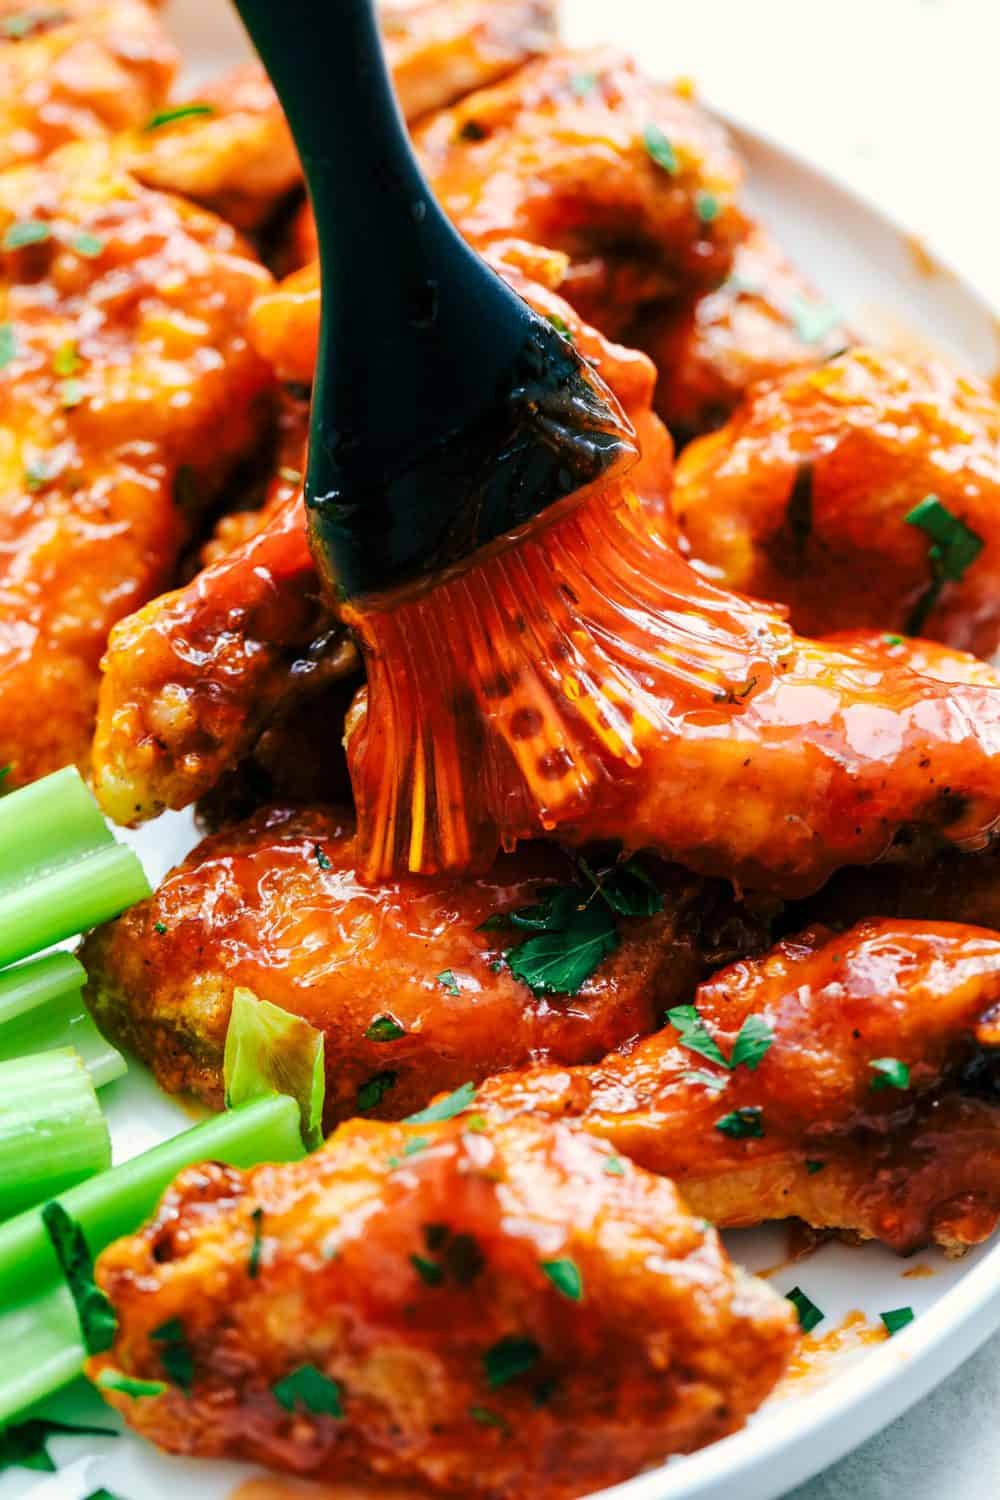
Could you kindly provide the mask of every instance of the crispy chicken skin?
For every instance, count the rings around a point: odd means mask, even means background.
[[[358,660],[343,631],[320,602],[320,586],[309,549],[301,494],[279,473],[261,530],[250,521],[251,537],[180,590],[158,599],[117,627],[107,653],[93,763],[95,791],[106,812],[122,825],[192,803],[213,788],[223,771],[242,757],[288,699],[355,668]],[[665,522],[672,466],[672,446],[663,426],[651,411],[656,372],[646,356],[611,343],[585,325],[564,300],[529,278],[524,267],[542,274],[552,259],[525,246],[506,246],[495,266],[546,316],[557,316],[573,334],[579,348],[615,390],[640,434],[645,452],[637,477],[649,504]],[[297,309],[279,292],[267,302],[267,318],[255,307],[254,330],[258,345],[286,371],[284,352],[293,347],[302,329]],[[313,318],[318,317],[318,293],[313,302]]]
[[[671,1184],[621,1161],[583,1131],[519,1119],[485,1130],[461,1118],[429,1127],[350,1122],[320,1152],[297,1164],[239,1172],[209,1165],[180,1176],[149,1226],[106,1250],[96,1272],[120,1319],[116,1345],[87,1365],[91,1378],[112,1367],[142,1378],[167,1379],[155,1330],[179,1318],[193,1359],[192,1389],[136,1400],[114,1394],[108,1398],[142,1434],[174,1453],[249,1459],[314,1477],[415,1479],[444,1493],[498,1500],[563,1500],[610,1485],[671,1454],[691,1451],[739,1427],[777,1383],[796,1341],[791,1304],[731,1266],[715,1233],[686,1212]],[[307,1364],[333,1384],[338,1415],[285,1409],[273,1388]],[[543,1267],[570,1261],[582,1280],[579,1301],[559,1290]],[[250,1272],[256,1213],[261,1242],[256,1274]]]
[[[146,123],[164,99],[179,61],[166,37],[152,5],[143,0],[62,0],[57,4],[26,4],[21,0],[0,0],[0,168],[38,159],[70,141],[100,137]]]
[[[178,96],[177,102],[209,105],[213,115],[185,119],[153,133],[138,131],[125,143],[131,168],[143,182],[186,195],[208,206],[246,230],[262,226],[289,193],[302,185],[302,174],[294,144],[269,80],[258,63],[251,63]],[[555,0],[392,0],[382,6],[382,24],[387,56],[402,109],[408,121],[451,103],[465,93],[494,82],[553,44],[556,33]]]
[[[417,148],[440,201],[462,232],[479,247],[511,236],[565,251],[572,259],[562,291],[587,320],[615,338],[644,303],[717,285],[726,275],[745,224],[736,202],[741,173],[723,130],[674,88],[647,80],[630,59],[608,48],[585,52],[562,52],[526,66],[509,81],[467,97],[452,109],[438,113],[415,133]],[[709,223],[698,209],[709,193],[717,212]]]
[[[327,1126],[359,1112],[359,1091],[375,1076],[389,1081],[373,1107],[382,1117],[399,1118],[421,1107],[436,1093],[543,1056],[564,1062],[590,1061],[659,1025],[666,1007],[689,997],[720,945],[742,953],[767,942],[766,922],[737,906],[724,892],[677,871],[663,872],[664,910],[658,916],[621,922],[621,943],[575,997],[536,995],[509,971],[501,956],[525,937],[507,928],[481,930],[487,919],[535,904],[542,890],[577,880],[572,862],[552,846],[526,846],[478,879],[407,880],[363,887],[354,873],[353,820],[319,808],[291,811],[273,808],[207,839],[163,883],[155,896],[88,938],[82,956],[89,973],[88,1004],[104,1030],[144,1058],[168,1092],[191,1091],[217,1109],[223,1104],[222,1060],[234,989],[241,986],[307,1020],[326,1034]],[[373,1021],[388,1014],[406,1033],[390,1043],[365,1037]]]
[[[671,1176],[691,1207],[724,1228],[795,1215],[816,1227],[850,1231],[906,1254],[933,1241],[955,1252],[986,1239],[1000,1219],[1000,1100],[995,1081],[1000,1032],[995,1015],[1000,992],[1000,935],[965,925],[872,919],[838,935],[818,926],[782,943],[764,957],[735,963],[700,987],[695,1003],[702,1023],[727,1059],[747,1017],[765,1020],[773,1041],[758,1065],[729,1068],[685,1046],[673,1026],[592,1068],[544,1067],[491,1080],[480,1092],[477,1106],[492,1120],[527,1111],[537,1118],[576,1119],[644,1168]],[[887,1085],[887,1059],[905,1068]]]
[[[986,386],[939,363],[901,358],[857,347],[812,372],[797,372],[753,390],[726,428],[688,447],[676,473],[675,509],[692,555],[733,588],[788,604],[794,626],[808,635],[864,627],[924,634],[988,658],[1000,643],[1000,548],[992,534],[1000,500],[1000,410]],[[945,583],[938,603],[921,623],[918,608],[932,581],[929,535],[904,521],[907,514],[930,494],[983,539],[986,549],[959,581]]]
[[[219,493],[236,462],[253,450],[266,423],[272,382],[268,368],[246,342],[248,306],[270,280],[227,225],[183,202],[143,188],[119,170],[106,143],[66,146],[43,163],[0,172],[0,234],[8,248],[24,225],[27,243],[0,251],[0,312],[9,341],[0,373],[0,759],[23,782],[72,761],[86,763],[96,705],[100,659],[111,626],[169,583],[179,554],[203,510]]]
[[[731,274],[720,287],[640,316],[625,338],[650,354],[659,369],[656,408],[676,439],[683,442],[724,425],[754,383],[819,364],[852,342],[844,327],[824,317],[825,305],[809,282],[793,267],[769,233],[760,225],[752,225],[748,237],[736,247]]]

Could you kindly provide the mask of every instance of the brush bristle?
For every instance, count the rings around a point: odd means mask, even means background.
[[[715,706],[767,681],[774,672],[775,638],[761,639],[762,609],[714,589],[677,555],[666,517],[621,481],[601,489],[571,513],[394,609],[353,616],[351,621],[362,643],[368,674],[367,704],[349,728],[348,751],[359,819],[359,859],[367,879],[384,879],[404,871],[428,873],[489,867],[499,848],[582,819],[609,780],[619,783],[639,767],[649,738],[668,734],[677,715]],[[773,616],[779,635],[787,634],[778,615]]]

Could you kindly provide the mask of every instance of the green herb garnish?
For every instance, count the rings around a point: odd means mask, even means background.
[[[480,1425],[497,1428],[506,1433],[510,1432],[509,1424],[503,1416],[481,1406],[474,1405],[469,1408],[469,1416]]]
[[[735,1042],[729,1065],[732,1070],[741,1065],[754,1072],[773,1043],[774,1037],[769,1023],[765,1017],[754,1013],[745,1019]]]
[[[734,1044],[731,1058],[727,1060],[709,1031],[694,1004],[671,1008],[666,1017],[678,1032],[680,1045],[730,1070],[742,1065],[752,1072],[757,1068],[773,1042],[773,1033],[767,1019],[759,1015],[751,1015],[745,1018]],[[699,1073],[691,1081],[705,1082],[717,1087],[722,1086],[716,1075]]]
[[[597,87],[600,81],[599,75],[594,72],[582,72],[571,75],[568,81],[569,87],[572,93],[579,98],[584,98],[593,92]]]
[[[572,1301],[581,1302],[583,1295],[583,1285],[581,1273],[573,1260],[565,1258],[541,1262],[541,1269],[560,1293]]]
[[[144,127],[147,132],[152,132],[181,121],[195,118],[213,116],[216,111],[212,105],[204,103],[191,103],[158,112],[152,116]]]
[[[887,634],[883,636],[883,642],[890,647],[897,647],[903,645],[903,637],[895,634]]]
[[[272,1386],[272,1392],[279,1404],[288,1411],[304,1410],[315,1415],[327,1415],[339,1418],[344,1415],[339,1384],[324,1374],[313,1364],[304,1364],[283,1379]]]
[[[623,1176],[625,1173],[625,1164],[621,1157],[613,1155],[607,1158],[604,1164],[603,1170],[606,1175]]]
[[[518,947],[505,952],[504,957],[511,973],[528,985],[535,995],[551,994],[576,995],[601,963],[620,946],[615,913],[608,902],[597,899],[597,891],[587,894],[580,886],[552,887],[545,892],[537,905],[507,914],[506,923],[536,933]]]
[[[18,354],[18,343],[15,328],[10,322],[0,324],[0,370],[15,360]]]
[[[164,935],[167,933],[168,929],[167,925],[162,920],[158,920],[153,923],[154,931],[159,935]]]
[[[547,316],[547,320],[565,340],[571,343],[575,343],[575,337],[573,331],[568,323],[559,314],[549,313]]]
[[[397,1073],[387,1070],[370,1077],[359,1089],[357,1097],[357,1108],[363,1112],[376,1108],[381,1102],[385,1095],[397,1082]]]
[[[2,240],[2,248],[6,251],[13,251],[47,241],[52,235],[51,227],[48,223],[37,220],[22,220],[15,222],[9,226]]]
[[[439,1264],[418,1254],[411,1254],[410,1261],[420,1278],[427,1286],[434,1287],[438,1286],[444,1281],[444,1270]]]
[[[726,1136],[735,1139],[749,1139],[762,1138],[764,1134],[761,1108],[756,1106],[744,1106],[721,1117],[715,1124],[715,1128]]]
[[[884,1325],[890,1337],[913,1321],[915,1316],[912,1307],[906,1306],[879,1314],[880,1318]]]
[[[60,1203],[53,1201],[42,1210],[41,1216],[76,1309],[84,1346],[89,1354],[99,1354],[109,1349],[114,1341],[118,1326],[116,1314],[110,1300],[94,1281],[94,1265],[82,1228],[67,1213]]]
[[[318,868],[322,871],[326,872],[333,868],[332,863],[322,848],[318,845],[316,845],[313,852]]]
[[[263,1244],[262,1226],[264,1217],[262,1208],[258,1207],[252,1211],[251,1218],[253,1229],[253,1237],[247,1266],[248,1276],[251,1280],[257,1279],[260,1267]]]
[[[729,1066],[724,1055],[716,1042],[709,1032],[695,1005],[690,1004],[674,1007],[667,1012],[667,1020],[678,1032],[680,1045],[724,1067]]]
[[[821,342],[840,324],[841,316],[838,309],[830,303],[811,301],[798,295],[794,301],[792,314],[797,335],[806,344],[816,344]]]
[[[66,11],[60,8],[37,8],[14,13],[0,21],[0,35],[10,40],[21,40],[46,27],[59,25],[69,19]]]
[[[54,371],[57,375],[67,377],[76,374],[81,367],[83,362],[80,356],[75,341],[69,340],[61,344],[54,354],[52,363]]]
[[[463,1085],[451,1094],[433,1103],[423,1110],[406,1118],[405,1124],[429,1124],[450,1120],[471,1107],[475,1102],[477,1095],[476,1086],[470,1082]]]
[[[85,398],[85,387],[79,379],[68,379],[61,383],[59,392],[61,407],[65,410],[70,410],[79,406]]]
[[[130,1376],[114,1368],[105,1368],[98,1374],[95,1384],[101,1390],[121,1394],[134,1399],[154,1398],[163,1395],[168,1389],[166,1382],[155,1380],[146,1380]]]
[[[896,1058],[883,1058],[871,1061],[869,1065],[875,1075],[871,1084],[872,1090],[879,1090],[891,1087],[900,1090],[907,1090],[910,1085],[910,1070],[906,1064]]]
[[[92,259],[99,257],[103,253],[106,243],[98,236],[88,232],[81,232],[71,242],[71,247],[76,253],[85,258]]]
[[[581,857],[579,863],[581,870],[607,904],[620,916],[641,918],[656,915],[664,909],[663,892],[635,858],[616,863],[609,871],[596,875]]]
[[[806,1170],[808,1175],[814,1175],[823,1170],[827,1164],[821,1160],[806,1160],[805,1164]]]
[[[787,1294],[787,1299],[795,1306],[798,1316],[800,1325],[804,1333],[808,1334],[824,1319],[825,1315],[799,1287],[795,1287]]]
[[[394,1017],[387,1013],[383,1013],[373,1019],[364,1033],[364,1038],[369,1041],[377,1043],[386,1043],[394,1041],[406,1035],[405,1029]]]
[[[541,1349],[535,1341],[529,1338],[512,1335],[501,1339],[483,1354],[483,1362],[487,1382],[491,1389],[500,1388],[532,1369],[541,1358]]]
[[[914,607],[906,624],[907,634],[919,635],[938,602],[945,583],[961,581],[969,567],[977,560],[985,546],[983,539],[950,511],[933,495],[928,495],[905,516],[905,523],[919,528],[932,540],[928,555],[931,571],[931,582]]]
[[[53,1436],[98,1436],[115,1438],[119,1435],[112,1429],[92,1426],[72,1425],[44,1418],[36,1418],[0,1428],[0,1472],[13,1466],[40,1472],[56,1472],[56,1466],[46,1450],[46,1441]]]
[[[167,1321],[150,1334],[151,1340],[163,1346],[160,1352],[161,1361],[170,1381],[186,1392],[190,1391],[194,1382],[194,1359],[188,1343],[184,1326],[181,1320],[175,1317]]]
[[[446,993],[452,996],[459,996],[461,992],[454,973],[452,969],[447,969],[436,975],[436,981],[444,987]]]
[[[679,165],[675,150],[667,136],[657,124],[651,122],[645,129],[643,138],[647,152],[656,165],[673,177],[679,173]]]
[[[721,211],[721,206],[717,197],[713,194],[700,189],[695,196],[695,206],[698,219],[702,224],[709,225],[717,219]]]

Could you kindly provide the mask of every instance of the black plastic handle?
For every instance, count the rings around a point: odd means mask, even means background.
[[[341,598],[368,594],[425,578],[539,514],[548,504],[597,477],[622,455],[621,413],[611,413],[576,353],[472,252],[439,208],[414,156],[384,58],[373,0],[235,0],[275,86],[299,148],[317,219],[323,280],[324,313],[314,398],[307,492],[317,557]]]

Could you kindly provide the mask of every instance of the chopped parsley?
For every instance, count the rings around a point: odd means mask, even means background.
[[[252,1232],[253,1236],[247,1267],[248,1276],[250,1280],[258,1279],[263,1245],[262,1225],[263,1221],[263,1208],[257,1207],[252,1211],[251,1218],[253,1228]]]
[[[17,220],[7,228],[1,243],[4,251],[13,251],[33,245],[43,243],[51,237],[51,226],[42,220]]]
[[[914,1313],[912,1307],[908,1306],[883,1312],[879,1315],[890,1337],[914,1320]]]
[[[174,1317],[150,1333],[151,1340],[162,1345],[160,1356],[164,1369],[172,1382],[186,1392],[190,1391],[194,1382],[194,1359],[188,1343],[184,1326],[180,1318]]]
[[[320,870],[326,872],[333,868],[332,863],[324,851],[319,845],[315,845],[313,853],[317,865]]]
[[[721,211],[721,206],[717,197],[713,194],[700,189],[695,196],[695,206],[697,215],[700,222],[705,225],[709,225],[717,219]]]
[[[70,410],[79,406],[85,398],[85,388],[81,380],[73,378],[61,382],[59,393],[61,406],[65,410]]]
[[[99,1354],[112,1347],[118,1326],[116,1314],[110,1301],[94,1280],[94,1265],[82,1228],[56,1200],[43,1207],[41,1217],[75,1306],[84,1345],[89,1354]]]
[[[35,1418],[0,1428],[0,1472],[11,1467],[18,1467],[40,1472],[56,1472],[56,1465],[47,1453],[46,1443],[50,1436],[88,1436],[117,1437],[117,1433],[112,1429],[101,1427],[72,1425],[44,1418]]]
[[[754,1139],[763,1137],[764,1133],[761,1108],[757,1106],[744,1106],[721,1117],[715,1124],[716,1130],[733,1139]]]
[[[44,462],[30,462],[26,467],[24,473],[24,479],[26,487],[30,493],[38,493],[53,480],[54,475]]]
[[[556,330],[562,337],[571,343],[575,342],[574,334],[569,324],[559,314],[551,313],[547,315],[547,320]]]
[[[669,139],[660,127],[654,123],[650,123],[645,129],[643,137],[646,150],[653,162],[671,176],[676,176],[680,170],[676,153]]]
[[[601,964],[619,945],[615,912],[607,902],[596,899],[596,892],[587,893],[580,885],[547,889],[537,905],[509,914],[509,925],[535,933],[518,947],[505,952],[504,957],[511,974],[526,983],[535,995],[551,994],[576,995]]]
[[[162,920],[158,920],[153,924],[154,930],[158,935],[165,935],[168,930],[167,925]]]
[[[787,1300],[791,1302],[796,1309],[800,1325],[804,1333],[808,1334],[824,1320],[825,1315],[799,1287],[795,1287],[787,1294]]]
[[[181,121],[195,118],[213,116],[215,112],[214,106],[204,103],[190,103],[155,113],[149,120],[144,128],[149,133]]]
[[[154,1398],[165,1394],[168,1388],[166,1382],[155,1380],[146,1380],[130,1376],[114,1368],[105,1368],[98,1374],[95,1384],[100,1390],[124,1395],[134,1399]]]
[[[667,1019],[678,1031],[680,1045],[730,1070],[742,1065],[750,1071],[756,1070],[774,1041],[772,1029],[764,1016],[752,1015],[745,1018],[734,1044],[731,1057],[728,1061],[707,1028],[695,1005],[691,1004],[672,1008],[667,1014]],[[692,1081],[707,1082],[719,1087],[717,1075],[701,1073]]]
[[[945,582],[959,582],[984,549],[983,539],[943,505],[935,495],[928,495],[905,516],[905,523],[922,530],[932,542],[928,554],[932,580],[913,608],[906,625],[907,634],[919,635],[938,602]]]
[[[290,1413],[300,1409],[315,1415],[327,1415],[339,1418],[344,1415],[339,1384],[326,1376],[314,1364],[304,1364],[272,1386],[272,1393],[280,1405]]]
[[[806,1170],[808,1175],[814,1175],[824,1170],[826,1163],[821,1160],[806,1160],[805,1164]]]
[[[0,324],[0,370],[15,360],[18,354],[18,343],[15,328],[10,322]]]
[[[470,1108],[475,1102],[477,1095],[476,1085],[468,1082],[452,1093],[434,1102],[425,1109],[406,1118],[405,1124],[430,1124],[450,1120]]]
[[[618,862],[604,874],[595,874],[581,857],[579,863],[581,870],[601,897],[618,915],[628,917],[650,917],[664,910],[664,899],[661,889],[635,858]]]
[[[895,634],[887,634],[883,636],[883,642],[890,647],[897,647],[903,645],[903,637]]]
[[[890,1088],[905,1090],[910,1087],[910,1070],[906,1064],[896,1058],[882,1058],[871,1061],[869,1065],[875,1075],[870,1086],[875,1090]]]
[[[408,1158],[421,1152],[430,1146],[431,1142],[427,1137],[414,1137],[407,1141],[403,1149],[402,1157],[390,1156],[388,1162],[390,1168],[394,1170],[402,1165],[403,1159]]]
[[[446,993],[452,996],[459,996],[461,992],[454,973],[452,969],[447,969],[436,975],[436,981],[444,987]]]
[[[479,1405],[474,1405],[469,1407],[469,1415],[474,1421],[483,1426],[498,1428],[506,1434],[510,1431],[509,1424],[503,1416]]]
[[[436,1262],[432,1261],[425,1257],[415,1253],[410,1255],[410,1261],[422,1281],[427,1285],[433,1287],[439,1286],[444,1281],[444,1269]]]
[[[513,1335],[502,1338],[482,1356],[487,1383],[491,1389],[497,1389],[511,1382],[532,1369],[541,1358],[541,1349],[535,1341],[529,1338]]]
[[[406,1034],[405,1029],[393,1016],[387,1013],[382,1013],[374,1018],[364,1032],[364,1039],[375,1043],[387,1043],[397,1040]]]
[[[562,1295],[575,1302],[580,1302],[583,1297],[583,1285],[582,1276],[579,1269],[573,1260],[565,1258],[541,1262],[541,1269],[551,1282]]]
[[[722,1092],[726,1087],[728,1081],[724,1075],[710,1072],[705,1069],[689,1069],[682,1075],[685,1082],[701,1085],[717,1093]]]
[[[76,253],[85,258],[92,259],[99,257],[104,252],[105,242],[98,236],[88,232],[81,232],[71,242],[71,247]]]
[[[839,325],[841,318],[839,310],[829,302],[816,302],[798,295],[794,301],[792,315],[797,335],[805,344],[819,344]]]
[[[80,356],[75,341],[67,340],[55,351],[52,363],[54,372],[60,376],[71,376],[77,373],[82,366],[83,361]]]
[[[67,12],[60,8],[34,8],[15,13],[0,20],[0,35],[10,40],[22,40],[47,27],[60,25],[69,19]]]
[[[571,91],[577,98],[583,98],[594,92],[600,81],[599,75],[594,72],[580,72],[570,76],[568,83]]]
[[[101,1488],[93,1492],[89,1495],[85,1497],[85,1500],[121,1500],[121,1497],[114,1494],[102,1486]]]
[[[623,1176],[625,1173],[625,1164],[622,1158],[616,1155],[612,1155],[607,1158],[604,1164],[603,1170],[606,1175]]]
[[[357,1100],[357,1108],[362,1111],[368,1111],[377,1107],[381,1102],[385,1095],[397,1082],[397,1073],[387,1070],[374,1075],[366,1081],[358,1091]]]

